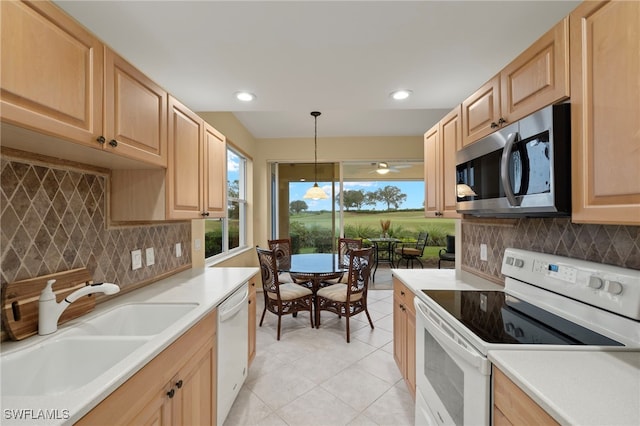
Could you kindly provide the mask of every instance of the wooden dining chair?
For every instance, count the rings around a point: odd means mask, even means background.
[[[362,239],[338,238],[338,261],[340,266],[346,269],[349,267],[350,257],[350,253],[354,250],[358,250],[362,248]],[[321,287],[324,287],[338,283],[347,284],[347,274],[342,274],[340,277],[332,280],[326,280],[321,283]]]
[[[281,319],[283,315],[292,314],[296,314],[301,311],[308,311],[312,328],[314,327],[312,309],[313,305],[313,294],[311,290],[307,288],[294,283],[283,283],[279,281],[276,259],[276,254],[273,250],[269,250],[256,247],[257,254],[260,266],[262,280],[264,299],[264,308],[259,326],[262,326],[266,311],[268,310],[278,316],[277,331],[277,340],[280,340],[281,328]]]
[[[297,280],[288,272],[284,272],[290,268],[291,264],[292,246],[290,238],[282,238],[278,239],[268,240],[269,249],[274,251],[276,258],[277,267],[279,272],[279,278],[280,282],[291,282],[304,284],[303,280]]]
[[[320,327],[320,314],[323,310],[335,313],[340,317],[344,316],[346,320],[346,337],[348,344],[350,341],[350,318],[364,311],[371,327],[374,330],[374,326],[368,311],[367,304],[367,294],[371,268],[373,261],[373,249],[367,247],[366,249],[352,250],[349,256],[349,267],[347,283],[339,283],[320,289],[316,295],[315,305],[316,329]]]

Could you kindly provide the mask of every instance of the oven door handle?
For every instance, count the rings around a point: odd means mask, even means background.
[[[514,143],[517,142],[518,136],[518,132],[508,134],[503,151],[501,161],[501,171],[500,175],[505,195],[510,205],[515,207],[520,206],[521,200],[516,197],[513,191],[509,174],[509,163]]]
[[[424,325],[436,340],[443,346],[447,348],[467,363],[479,371],[484,375],[490,375],[491,371],[490,366],[490,362],[479,352],[472,347],[460,336],[440,319],[438,315],[416,298],[415,298],[414,303],[417,312],[424,320]]]

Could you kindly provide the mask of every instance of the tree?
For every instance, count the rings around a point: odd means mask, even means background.
[[[237,179],[232,181],[228,181],[228,197],[231,198],[239,198],[239,180]]]
[[[400,188],[393,186],[388,185],[383,188],[376,190],[373,196],[375,200],[387,204],[387,210],[391,210],[391,205],[397,210],[401,204],[405,201],[407,197],[406,194],[402,193]]]
[[[295,200],[290,203],[290,211],[295,214],[301,213],[300,212],[308,209],[308,206],[306,202],[302,200]]]
[[[343,193],[343,203],[346,210],[348,211],[352,208],[360,209],[365,202],[365,193],[361,190],[345,190]],[[336,203],[339,204],[340,198],[340,193],[336,197]]]

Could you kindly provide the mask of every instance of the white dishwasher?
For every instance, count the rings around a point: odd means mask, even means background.
[[[237,395],[247,376],[248,354],[248,283],[245,283],[222,303],[218,308],[217,379],[217,424],[222,426]]]

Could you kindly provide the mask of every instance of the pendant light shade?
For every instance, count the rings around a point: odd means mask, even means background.
[[[314,172],[315,182],[313,186],[307,190],[303,198],[316,200],[328,198],[327,194],[318,186],[317,179],[317,117],[322,114],[318,111],[314,111],[310,113],[314,118],[315,122],[314,139]]]

